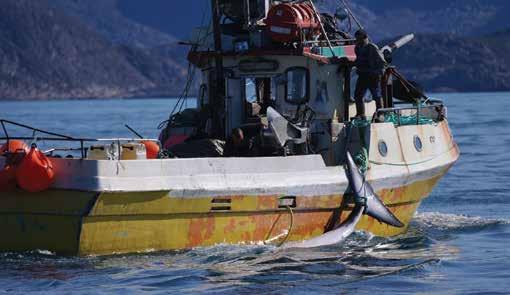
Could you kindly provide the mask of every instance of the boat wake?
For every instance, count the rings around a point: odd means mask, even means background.
[[[418,227],[425,229],[432,229],[442,231],[459,231],[482,230],[488,227],[499,225],[510,224],[510,220],[502,219],[488,219],[480,217],[476,217],[463,215],[450,214],[435,212],[425,212],[421,213],[417,213],[413,221]]]

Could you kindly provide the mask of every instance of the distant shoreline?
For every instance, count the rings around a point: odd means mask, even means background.
[[[153,99],[164,100],[168,99],[169,100],[175,100],[180,98],[175,96],[171,97],[163,97],[155,96],[153,97],[119,97],[97,98],[55,98],[33,99],[6,99],[0,98],[0,103],[5,102],[44,102],[67,101],[100,101],[121,100],[149,100]],[[188,97],[193,99],[196,97]]]
[[[177,96],[168,97],[158,96],[144,96],[138,97],[134,96],[132,97],[118,97],[96,98],[55,98],[33,99],[16,99],[0,98],[0,103],[5,102],[44,102],[46,101],[50,102],[59,101],[98,101],[121,100],[148,100],[152,99],[163,100],[175,100],[180,98]],[[431,96],[445,94],[466,94],[503,93],[510,93],[510,89],[506,91],[449,91],[427,92],[426,95]],[[192,99],[196,99],[196,96],[189,96],[188,98]]]

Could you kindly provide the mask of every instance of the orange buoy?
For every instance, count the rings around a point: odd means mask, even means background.
[[[24,158],[17,168],[16,171],[16,179],[19,187],[29,192],[39,192],[50,188],[54,181],[55,175],[51,161],[40,151],[36,147],[32,147],[29,152]]]
[[[160,147],[156,142],[152,141],[142,141],[142,142],[145,146],[147,159],[157,159],[160,151]]]
[[[7,143],[3,144],[0,148],[0,155],[2,155],[6,153],[14,153],[21,150],[27,153],[29,152],[29,148],[26,143],[20,140],[9,140]]]
[[[0,170],[0,192],[10,191],[15,189],[16,187],[16,168],[8,165],[2,170]]]

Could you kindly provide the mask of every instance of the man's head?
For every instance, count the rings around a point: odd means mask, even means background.
[[[235,128],[232,132],[232,141],[235,146],[241,145],[244,139],[244,134],[241,128]]]
[[[355,36],[357,45],[358,44],[367,44],[368,42],[368,35],[366,31],[362,29],[356,31]]]

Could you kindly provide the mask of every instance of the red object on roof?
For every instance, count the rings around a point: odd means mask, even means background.
[[[308,4],[283,3],[273,6],[269,11],[265,22],[267,26],[267,30],[269,35],[273,41],[278,42],[285,43],[297,41],[301,41],[303,36],[307,36],[309,37],[320,33],[320,21],[316,16],[312,7]]]

